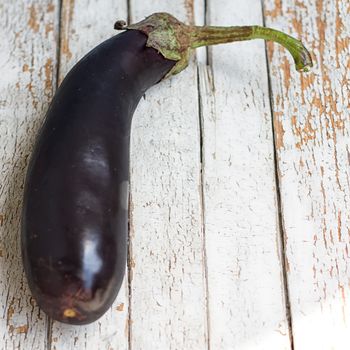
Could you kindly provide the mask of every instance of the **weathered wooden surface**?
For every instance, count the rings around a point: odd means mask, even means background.
[[[202,153],[205,244],[207,260],[210,327],[210,349],[290,349],[289,330],[286,316],[279,236],[278,215],[274,169],[274,157],[265,50],[264,41],[254,41],[214,47],[210,49],[210,69],[201,70],[202,83],[201,96],[203,103],[203,149]],[[233,23],[238,25],[261,24],[263,20],[260,0],[252,0],[236,3],[234,13],[221,10],[230,7],[231,0],[222,0],[209,2],[208,14],[209,24],[216,25],[229,25]]]
[[[105,0],[94,1],[54,0],[5,1],[0,2],[0,74],[0,292],[2,317],[0,323],[0,349],[104,349],[108,350],[189,349],[318,349],[347,349],[350,341],[349,316],[349,202],[350,128],[349,107],[350,7],[347,1],[333,0],[301,1],[257,0],[240,1],[216,0],[177,1]],[[188,22],[219,24],[266,24],[299,36],[311,49],[317,63],[311,74],[301,75],[294,71],[289,55],[280,47],[269,45],[267,66],[264,42],[241,43],[209,49],[209,58],[203,48],[182,74],[161,83],[147,92],[134,116],[131,147],[130,243],[128,268],[123,288],[108,313],[93,325],[73,327],[50,321],[36,306],[29,293],[21,264],[19,246],[19,221],[24,174],[35,137],[55,88],[75,62],[100,41],[114,34],[113,24],[116,19],[129,18],[136,21],[155,11],[167,11]],[[268,86],[269,73],[272,91],[271,96]],[[292,322],[288,322],[290,304]],[[274,118],[272,122],[270,97]]]
[[[350,342],[350,305],[349,301],[350,275],[349,265],[350,231],[350,112],[349,108],[350,88],[350,5],[348,1],[337,1],[325,0],[296,2],[291,0],[281,1],[265,1],[266,24],[298,35],[312,51],[316,64],[309,75],[300,75],[289,67],[289,56],[282,50],[271,46],[269,51],[274,110],[279,181],[281,193],[288,274],[288,282],[295,349],[348,349]]]

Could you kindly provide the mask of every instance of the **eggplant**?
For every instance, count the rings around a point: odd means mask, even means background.
[[[284,45],[292,54],[298,69],[305,70],[311,66],[311,58],[300,42],[280,32],[256,26],[244,27],[205,27],[187,26],[165,12],[150,16],[136,24],[127,26],[120,20],[115,27],[125,31],[101,43],[77,63],[67,75],[54,96],[37,139],[27,171],[23,201],[21,237],[21,245],[23,264],[31,292],[40,307],[54,320],[77,325],[88,324],[100,318],[108,309],[116,297],[122,283],[126,266],[128,233],[129,142],[132,117],[136,107],[146,90],[166,77],[177,73],[186,67],[192,50],[200,46],[255,38],[272,39]]]

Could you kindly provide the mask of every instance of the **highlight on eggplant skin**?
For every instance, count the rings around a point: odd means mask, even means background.
[[[187,26],[169,14],[159,13],[148,17],[143,21],[127,27],[123,21],[118,21],[115,28],[127,30],[100,44],[77,63],[67,75],[55,94],[36,142],[27,173],[23,202],[21,240],[22,258],[30,289],[39,306],[54,320],[75,325],[88,324],[98,319],[109,309],[116,297],[122,284],[126,267],[128,228],[129,147],[132,116],[140,99],[147,89],[166,77],[178,73],[187,66],[191,52],[199,46],[260,38],[267,40],[272,39],[286,47],[291,53],[299,70],[312,66],[311,56],[298,40],[272,29],[254,26],[238,27],[205,27]]]

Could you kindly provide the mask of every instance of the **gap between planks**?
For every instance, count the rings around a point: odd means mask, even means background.
[[[205,207],[204,181],[205,163],[205,154],[203,151],[204,144],[203,139],[204,139],[203,110],[203,103],[201,93],[200,79],[199,68],[199,63],[196,58],[197,71],[197,75],[198,111],[199,139],[200,153],[200,197],[201,219],[202,241],[202,254],[204,274],[205,284],[204,282],[205,290],[206,323],[207,333],[207,350],[211,350],[210,323],[209,291],[208,270],[207,252],[206,239],[205,214],[206,214]],[[209,11],[208,10],[209,0],[203,0],[204,10],[203,16],[204,20],[204,25],[206,26],[208,22]],[[209,49],[206,45],[204,52],[204,61],[206,64],[207,68],[212,70],[210,65],[209,56]]]
[[[210,350],[210,319],[209,296],[208,268],[207,257],[206,237],[205,216],[205,205],[204,184],[205,156],[203,150],[203,139],[204,135],[203,116],[202,101],[200,83],[199,68],[197,64],[197,81],[198,103],[198,116],[200,144],[200,195],[201,217],[202,242],[202,252],[204,273],[205,285],[205,300],[206,310],[207,344],[207,349]],[[205,15],[206,13],[206,6],[205,8]],[[207,51],[206,53],[206,59],[207,57]]]
[[[56,72],[55,70],[56,77],[55,86],[52,86],[53,90],[54,88],[53,94],[57,91],[59,84],[60,65],[61,59],[61,32],[62,10],[63,0],[58,0],[57,23],[57,38],[56,61]],[[46,346],[47,350],[52,350],[52,333],[53,321],[49,316],[45,315],[46,319],[47,319],[46,326],[47,327],[46,334]]]
[[[280,177],[278,163],[276,132],[274,122],[275,115],[274,112],[274,102],[271,81],[270,65],[269,61],[266,40],[265,42],[265,59],[267,72],[268,92],[268,97],[270,110],[273,147],[273,155],[276,189],[277,215],[278,224],[277,224],[279,235],[279,245],[282,274],[284,297],[285,302],[286,318],[287,319],[289,336],[291,346],[291,350],[294,350],[294,344],[292,320],[290,301],[287,266],[286,255],[286,248],[285,241],[286,237],[284,224],[283,220],[282,205],[280,183]],[[263,26],[266,27],[264,0],[261,0],[261,7]]]
[[[132,209],[133,205],[131,192],[130,189],[131,169],[130,165],[129,174],[129,202],[128,211],[129,209],[128,216],[128,235],[127,258],[127,276],[124,278],[127,278],[128,302],[127,327],[127,338],[128,350],[132,350],[132,309],[131,305],[132,301],[132,255],[133,257],[132,250],[132,235],[131,233],[133,220],[132,215]],[[131,15],[132,8],[131,7],[131,0],[126,0],[127,24],[130,25],[132,20]]]

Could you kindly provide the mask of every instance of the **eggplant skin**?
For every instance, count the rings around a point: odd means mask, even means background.
[[[152,48],[146,47],[147,36],[136,30],[129,30],[107,40],[95,48],[73,67],[56,92],[37,140],[28,169],[25,185],[22,218],[21,245],[23,262],[30,289],[39,306],[53,319],[66,323],[79,325],[91,323],[101,317],[113,303],[121,286],[126,268],[128,225],[129,143],[132,116],[140,99],[147,89],[158,82],[171,70],[175,62],[165,58]]]

